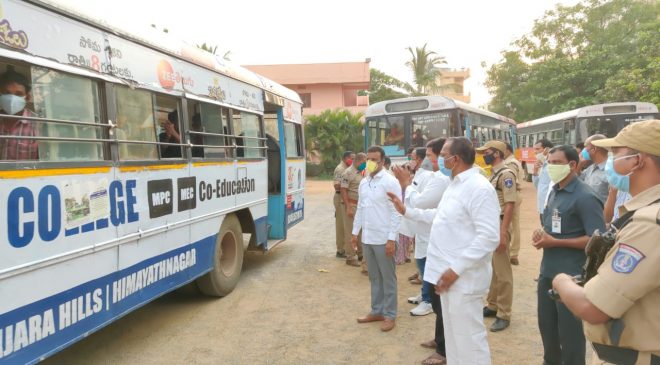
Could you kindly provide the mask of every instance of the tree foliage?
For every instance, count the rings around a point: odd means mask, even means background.
[[[322,157],[323,172],[332,172],[341,159],[343,152],[347,150],[357,152],[362,150],[363,142],[362,132],[363,126],[360,121],[363,116],[362,112],[354,114],[348,110],[342,109],[329,110],[329,108],[318,115],[310,115],[306,117],[307,121],[305,125],[305,139],[307,151],[319,151]]]
[[[370,68],[370,77],[369,100],[370,104],[373,104],[382,101],[406,97],[410,96],[415,90],[410,84],[397,79],[375,68]]]
[[[439,66],[446,63],[445,58],[432,51],[426,49],[427,44],[421,47],[416,47],[414,51],[411,46],[407,48],[411,55],[411,59],[406,64],[413,73],[413,78],[416,85],[416,93],[420,95],[425,95],[432,91],[438,90],[437,78],[440,74],[440,70]]]
[[[535,21],[532,31],[513,43],[513,49],[502,52],[502,60],[489,67],[486,85],[493,96],[490,107],[495,112],[523,121],[592,104],[620,101],[647,101],[660,104],[660,2],[643,0],[587,0],[573,6],[557,5],[555,9],[546,12],[542,18]]]

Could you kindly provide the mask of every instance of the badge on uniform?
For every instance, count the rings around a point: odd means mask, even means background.
[[[612,268],[615,272],[622,273],[631,273],[635,268],[639,262],[645,258],[645,255],[636,249],[628,245],[624,244],[620,244],[618,249],[612,261]]]
[[[513,180],[510,178],[508,178],[504,180],[504,184],[506,188],[511,188],[513,185]]]

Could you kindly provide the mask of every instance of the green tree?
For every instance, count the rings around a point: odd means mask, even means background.
[[[197,48],[198,48],[208,52],[214,55],[217,55],[218,50],[218,46],[217,45],[213,46],[204,42],[200,46],[198,43]],[[230,57],[229,57],[231,53],[231,50],[229,50],[224,53],[222,57],[224,60],[231,61]]]
[[[490,107],[495,112],[523,121],[587,105],[606,102],[639,100],[657,103],[660,98],[659,68],[660,56],[660,2],[641,0],[587,0],[573,6],[558,5],[535,22],[531,32],[523,36],[512,44],[513,49],[504,51],[499,62],[489,67],[486,85],[493,96]]]
[[[408,83],[397,79],[375,68],[370,68],[370,75],[369,103],[372,104],[382,101],[406,97],[415,92],[415,89]]]
[[[342,109],[338,109],[332,110],[328,109],[317,115],[310,115],[306,117],[307,121],[305,125],[305,138],[307,151],[319,151],[322,157],[323,172],[331,173],[339,162],[344,151],[349,150],[356,152],[363,149],[363,140],[362,133],[363,125],[360,120],[364,117],[362,113],[352,113],[348,110]]]
[[[416,93],[420,95],[426,95],[428,92],[438,90],[437,78],[440,74],[440,70],[439,66],[446,63],[445,58],[432,51],[426,49],[427,44],[421,47],[416,47],[414,51],[411,46],[407,48],[411,55],[411,59],[405,65],[409,67],[413,74],[413,78],[416,85]]]

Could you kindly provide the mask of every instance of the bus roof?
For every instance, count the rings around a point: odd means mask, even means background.
[[[365,117],[373,117],[387,115],[395,115],[405,113],[428,111],[435,111],[456,109],[460,109],[487,116],[497,119],[505,123],[515,125],[516,123],[513,119],[488,111],[477,108],[465,103],[443,96],[417,96],[412,97],[389,100],[384,101],[373,104],[368,107],[365,113]],[[392,104],[400,104],[418,101],[425,100],[429,103],[426,108],[422,108],[397,112],[387,112],[386,107]]]
[[[87,13],[55,0],[27,0],[27,2],[52,11],[115,35],[122,38],[218,73],[222,74],[231,78],[262,89],[266,94],[271,93],[302,105],[302,101],[297,93],[271,80],[261,76],[249,70],[208,52],[200,49],[154,28],[135,26],[135,29],[127,30],[127,25],[119,26],[106,20],[100,20],[97,15]],[[35,54],[42,57],[51,58],[46,55]]]
[[[518,129],[523,128],[540,125],[556,121],[577,118],[582,118],[598,116],[624,114],[639,113],[658,113],[658,108],[654,104],[645,102],[614,102],[587,106],[551,115],[519,124]]]

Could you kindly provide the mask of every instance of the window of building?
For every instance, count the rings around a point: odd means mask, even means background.
[[[155,126],[153,102],[151,93],[147,91],[117,86],[115,88],[117,115],[117,126],[115,129],[116,136],[119,141],[119,156],[120,160],[153,160],[158,159],[158,149],[156,144],[141,144],[138,142],[156,142],[157,135]]]
[[[312,102],[311,93],[299,93],[299,95],[303,103],[303,108],[311,108],[312,106]]]

